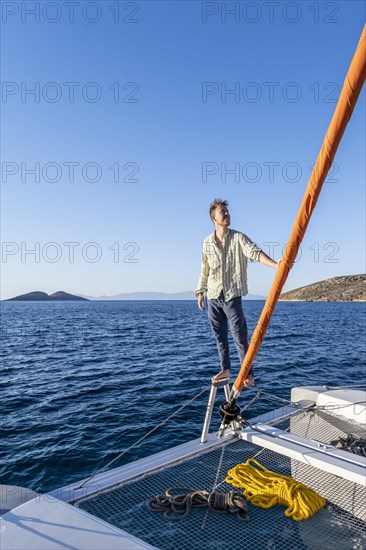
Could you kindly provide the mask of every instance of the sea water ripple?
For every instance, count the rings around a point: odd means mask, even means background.
[[[198,393],[204,387],[209,388],[210,378],[218,369],[218,356],[206,314],[201,313],[193,301],[95,301],[91,302],[1,302],[2,334],[1,360],[2,364],[1,393],[2,414],[1,433],[1,483],[25,486],[42,492],[82,479],[103,466]],[[277,306],[269,328],[254,364],[257,389],[289,400],[291,387],[299,385],[353,385],[365,383],[366,303],[288,303],[280,302]],[[124,456],[119,465],[200,436],[208,395],[207,391],[176,417]],[[245,301],[244,306],[250,335],[263,307],[263,301]],[[275,405],[258,399],[248,412],[249,418],[271,409]],[[232,373],[237,374],[240,364],[231,339]],[[243,403],[254,396],[254,390],[244,390],[241,399]],[[212,429],[218,429],[219,417],[215,414]]]

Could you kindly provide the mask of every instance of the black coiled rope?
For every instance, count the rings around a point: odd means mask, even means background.
[[[352,434],[347,435],[349,436],[344,437],[340,437],[336,440],[330,442],[331,445],[335,445],[338,448],[351,452],[360,456],[366,457],[366,439],[358,438]]]
[[[249,520],[246,500],[241,493],[234,491],[225,494],[214,491],[210,493],[206,491],[193,490],[185,487],[173,487],[167,489],[165,493],[146,500],[146,505],[150,511],[159,512],[163,512],[164,517],[170,521],[178,521],[183,519],[188,516],[192,508],[209,508],[209,510],[220,513],[234,513],[241,520],[246,522]]]

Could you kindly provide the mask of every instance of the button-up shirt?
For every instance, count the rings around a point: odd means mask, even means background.
[[[195,294],[197,297],[199,293],[207,292],[207,299],[217,299],[223,291],[225,301],[228,301],[237,296],[244,296],[248,293],[247,278],[247,260],[254,261],[259,261],[261,249],[244,234],[235,230],[229,229],[226,239],[222,248],[219,247],[215,238],[215,232],[204,239],[203,243],[201,273]]]

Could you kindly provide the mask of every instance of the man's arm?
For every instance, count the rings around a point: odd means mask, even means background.
[[[279,263],[280,262],[276,262],[273,260],[267,255],[262,251],[261,250],[259,257],[259,262],[270,267],[272,267],[277,270]]]
[[[277,263],[273,260],[266,254],[260,249],[260,247],[253,242],[244,234],[240,232],[239,237],[239,241],[241,244],[244,254],[250,261],[254,261],[259,262],[270,267],[277,269],[279,265],[283,258],[281,258]]]
[[[205,307],[204,306],[204,293],[207,289],[207,283],[209,271],[209,266],[206,254],[205,253],[205,247],[203,246],[202,256],[201,271],[200,276],[197,287],[195,291],[195,294],[198,299],[198,306],[201,311],[204,311]]]

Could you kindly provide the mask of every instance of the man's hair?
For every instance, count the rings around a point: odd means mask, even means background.
[[[211,202],[209,210],[209,214],[212,221],[212,216],[217,206],[223,206],[228,207],[228,201],[222,199],[216,198]]]

